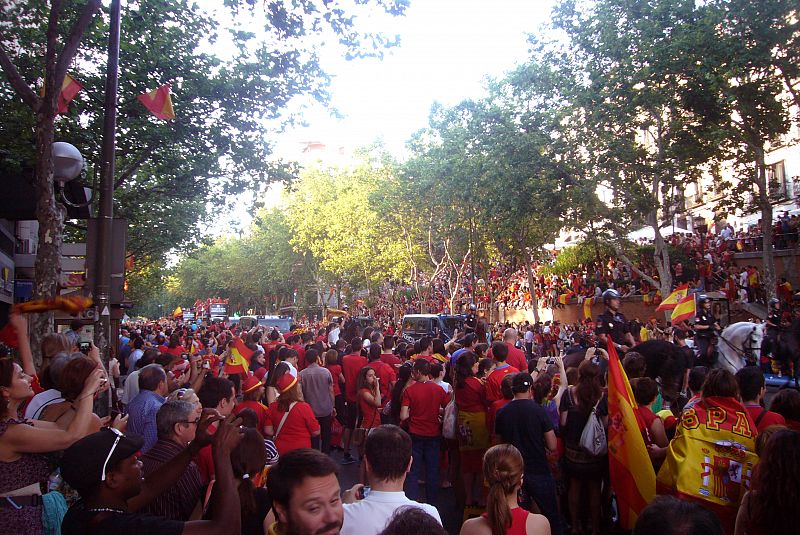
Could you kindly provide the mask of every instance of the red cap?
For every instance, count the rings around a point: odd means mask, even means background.
[[[257,377],[260,381],[264,382],[264,378],[267,374],[267,370],[268,371],[266,367],[261,367],[254,372],[255,377]]]
[[[248,393],[254,391],[258,388],[263,385],[262,381],[254,375],[248,375],[244,380],[242,384],[242,389],[243,393]]]
[[[278,389],[281,394],[285,393],[291,389],[297,382],[297,378],[293,376],[287,372],[278,379],[276,385]]]

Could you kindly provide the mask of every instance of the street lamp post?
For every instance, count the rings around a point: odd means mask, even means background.
[[[708,230],[708,226],[704,219],[701,219],[699,224],[696,225],[696,230],[700,233],[701,259],[701,265],[703,272],[701,279],[702,284],[704,291],[708,291],[706,278],[705,257],[705,242],[706,234]]]

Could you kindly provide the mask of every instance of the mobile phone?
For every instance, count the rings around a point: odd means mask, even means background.
[[[181,356],[184,360],[188,360],[189,358],[189,354],[187,353],[182,353]]]
[[[369,495],[371,491],[371,487],[365,485],[360,489],[358,499],[364,499],[369,496]]]
[[[78,343],[79,351],[87,355],[91,348],[91,342],[85,341],[84,343],[83,341]]]
[[[112,409],[109,414],[112,423],[116,417],[122,414],[121,413],[121,412],[115,409]]]
[[[210,369],[210,362],[207,360],[203,360],[202,364],[202,368],[207,370]]]

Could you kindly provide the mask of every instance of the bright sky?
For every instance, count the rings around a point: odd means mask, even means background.
[[[485,77],[498,77],[526,59],[528,50],[527,35],[535,31],[549,16],[554,0],[412,0],[406,16],[392,19],[385,31],[400,35],[400,46],[389,51],[382,60],[370,59],[347,61],[339,57],[323,57],[323,67],[334,76],[331,86],[332,104],[345,117],[336,120],[320,107],[309,111],[305,117],[309,127],[286,133],[280,140],[279,153],[291,156],[302,141],[321,141],[327,144],[351,148],[366,145],[381,137],[390,150],[399,156],[406,141],[413,132],[426,126],[429,112],[434,101],[452,106],[465,98],[482,96]]]
[[[304,121],[308,126],[287,131],[276,140],[276,156],[301,161],[304,142],[319,141],[333,148],[343,147],[348,151],[381,139],[393,154],[402,158],[404,145],[412,133],[426,126],[432,103],[454,105],[464,99],[483,96],[486,77],[499,77],[527,59],[529,46],[526,37],[545,23],[556,0],[412,0],[405,17],[365,21],[372,28],[383,29],[386,34],[400,34],[400,45],[388,51],[382,59],[358,59],[350,61],[324,50],[321,59],[323,68],[333,77],[330,88],[333,107],[344,117],[336,118],[320,105],[314,106],[304,113]],[[244,206],[236,206],[228,217],[217,219],[212,234],[231,234],[235,228],[246,229],[251,221]],[[200,0],[201,5],[219,13],[213,0]]]

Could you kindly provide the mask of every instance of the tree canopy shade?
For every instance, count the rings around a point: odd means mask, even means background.
[[[353,14],[373,10],[396,16],[403,13],[407,2],[394,0],[353,1],[333,4],[315,1],[225,2],[234,15],[263,21],[263,32],[230,30],[237,51],[231,59],[217,56],[213,48],[218,31],[226,31],[186,0],[129,1],[124,12],[120,57],[121,73],[117,143],[117,209],[134,224],[132,250],[157,260],[176,245],[190,245],[197,234],[192,225],[206,215],[206,207],[224,206],[226,195],[238,195],[268,181],[290,177],[293,169],[268,162],[274,132],[293,117],[286,114],[289,101],[302,94],[326,103],[328,78],[318,62],[317,49],[328,40],[339,44],[348,57],[378,54],[397,40],[361,27]],[[92,167],[99,159],[102,115],[100,94],[104,79],[103,58],[108,26],[99,1],[34,0],[6,5],[0,14],[0,63],[7,83],[0,84],[0,118],[5,126],[10,159],[20,168],[32,166],[39,196],[37,210],[40,226],[35,295],[41,297],[56,294],[63,229],[63,211],[56,200],[52,179],[51,144],[55,138],[76,144]],[[175,121],[159,122],[135,100],[135,96],[170,82],[178,116]],[[67,115],[56,118],[56,98],[67,71],[84,86]],[[162,222],[166,236],[152,230],[154,218]],[[44,332],[48,323],[46,315],[35,330]]]

